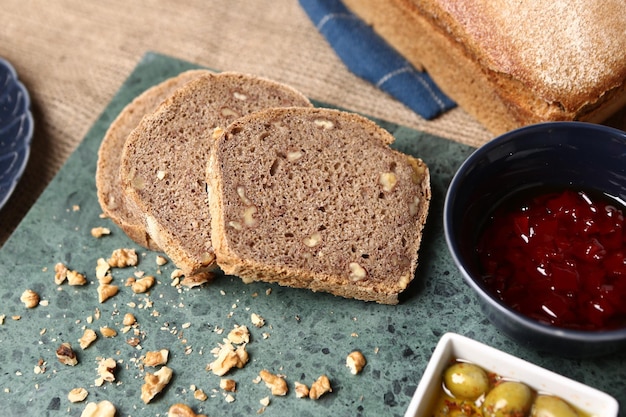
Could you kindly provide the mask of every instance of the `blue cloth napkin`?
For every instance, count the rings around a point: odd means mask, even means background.
[[[391,95],[424,118],[430,120],[457,105],[443,93],[432,80],[427,73],[416,70],[410,63],[373,31],[373,29],[346,8],[340,0],[299,0],[301,6],[315,25],[350,71]]]

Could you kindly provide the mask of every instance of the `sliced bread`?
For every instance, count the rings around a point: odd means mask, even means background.
[[[148,89],[123,108],[107,130],[99,148],[96,175],[97,198],[104,214],[108,217],[137,244],[152,250],[160,250],[157,244],[151,239],[146,231],[144,219],[134,211],[132,206],[127,203],[119,177],[119,169],[122,149],[128,136],[141,120],[143,116],[153,112],[163,100],[189,81],[209,72],[204,70],[190,70],[180,74]]]
[[[205,74],[189,82],[164,101],[155,112],[145,117],[131,133],[125,143],[121,159],[120,176],[125,193],[143,216],[143,221],[150,236],[156,243],[187,276],[211,270],[214,265],[214,256],[210,230],[211,220],[206,199],[205,167],[214,140],[213,130],[225,127],[240,116],[268,107],[293,106],[312,106],[307,98],[291,87],[255,76],[236,73]]]
[[[241,118],[228,127],[213,147],[207,166],[210,212],[212,220],[211,235],[218,264],[225,273],[240,276],[245,282],[258,281],[274,282],[287,286],[329,292],[336,295],[387,304],[397,304],[399,295],[414,278],[423,226],[426,220],[431,195],[429,170],[421,160],[390,149],[393,136],[370,120],[351,113],[319,108],[266,109]]]

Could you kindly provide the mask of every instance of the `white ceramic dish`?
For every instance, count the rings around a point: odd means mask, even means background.
[[[536,390],[550,393],[559,397],[594,417],[617,417],[619,406],[616,399],[603,392],[540,367],[516,357],[466,337],[452,333],[446,333],[442,337],[436,347],[406,412],[404,417],[427,417],[433,400],[437,395],[441,385],[441,375],[451,360],[458,359],[466,360],[479,366],[486,370],[505,377],[521,381]]]

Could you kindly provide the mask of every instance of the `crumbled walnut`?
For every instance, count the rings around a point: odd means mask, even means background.
[[[288,387],[285,379],[277,375],[273,374],[268,371],[264,369],[260,371],[259,375],[266,385],[271,391],[272,395],[278,396],[282,396],[286,395],[288,391]]]
[[[100,386],[105,382],[103,381],[111,382],[115,381],[115,377],[114,373],[117,366],[116,361],[112,358],[101,358],[98,362],[97,371],[99,378],[95,382],[95,386]]]
[[[113,251],[111,257],[107,261],[110,266],[116,268],[122,268],[130,266],[136,266],[138,261],[138,257],[136,253],[135,249],[121,248]]]
[[[77,271],[73,270],[68,270],[67,272],[67,276],[68,284],[72,286],[81,286],[86,284],[87,280],[85,276]]]
[[[223,107],[220,111],[221,115],[228,118],[229,117],[236,118],[240,117],[240,115],[232,109],[227,107]]]
[[[30,289],[26,289],[21,295],[20,300],[28,309],[36,307],[39,304],[40,298],[37,292],[34,291]]]
[[[299,382],[295,382],[294,384],[296,396],[298,398],[307,398],[309,395],[309,390],[308,386],[304,384]]]
[[[144,365],[148,366],[153,367],[166,364],[168,360],[169,354],[169,350],[165,349],[162,349],[158,351],[153,351],[147,352],[143,360]]]
[[[99,280],[103,280],[110,270],[111,267],[107,261],[103,258],[99,258],[97,261],[96,272],[96,278]]]
[[[163,265],[167,264],[168,260],[164,257],[160,255],[157,255],[156,258],[156,264],[159,266],[163,266]]]
[[[110,284],[100,284],[97,289],[98,297],[100,303],[104,302],[118,293],[119,289],[118,286]]]
[[[251,321],[254,326],[258,328],[260,328],[264,326],[265,324],[265,319],[261,316],[255,313],[252,313],[251,316]]]
[[[358,374],[364,367],[366,365],[366,361],[364,355],[359,351],[353,351],[347,356],[346,361],[346,367],[350,368],[350,372],[354,375]]]
[[[116,409],[114,405],[110,402],[106,400],[96,403],[92,402],[87,404],[87,405],[81,414],[81,417],[114,417],[116,413]]]
[[[391,192],[394,188],[398,181],[397,177],[394,173],[390,172],[385,172],[387,173],[381,173],[379,177],[379,182],[382,187],[383,191],[387,192]]]
[[[269,406],[270,402],[270,397],[268,396],[266,396],[259,401],[261,405],[263,405],[265,407]]]
[[[224,133],[224,129],[223,128],[218,126],[219,127],[214,128],[213,132],[212,133],[212,139],[216,140]]]
[[[174,372],[166,366],[164,366],[153,374],[147,372],[144,378],[145,383],[141,386],[141,398],[143,402],[147,404],[158,394],[163,391],[170,381]]]
[[[332,390],[329,379],[326,375],[322,375],[312,384],[310,390],[309,394],[309,398],[315,400],[319,399],[324,393],[332,392]]]
[[[109,229],[105,227],[95,227],[91,229],[91,235],[95,238],[100,238],[105,235],[109,235],[111,233],[110,229]]]
[[[71,390],[68,394],[68,400],[73,403],[80,402],[84,401],[88,395],[88,391],[84,388],[80,387],[82,388],[75,388]]]
[[[409,205],[409,213],[411,216],[415,216],[418,213],[419,209],[420,200],[419,197],[415,196],[413,200]]]
[[[351,262],[349,265],[350,272],[349,277],[352,281],[359,281],[365,278],[367,274],[366,270],[356,262]]]
[[[234,329],[230,331],[227,337],[229,341],[235,344],[249,343],[250,339],[250,334],[248,328],[244,325],[239,326],[235,325]]]
[[[320,233],[316,231],[316,232],[312,233],[309,237],[303,239],[303,243],[307,246],[312,248],[313,247],[318,246],[322,239],[322,237]]]
[[[231,392],[235,392],[236,390],[236,384],[235,380],[222,378],[220,381],[220,388],[224,390],[225,391]]]
[[[247,363],[249,358],[245,348],[245,344],[235,348],[227,339],[225,342],[218,350],[215,361],[209,364],[209,368],[215,375],[222,376],[224,375],[234,367],[241,368]]]
[[[238,186],[236,190],[238,195],[240,198],[243,204],[247,206],[252,206],[252,203],[246,195],[244,186]]]
[[[70,343],[64,341],[59,347],[56,351],[56,355],[59,361],[63,364],[71,366],[74,366],[78,364],[78,360],[76,354],[72,348]]]
[[[88,347],[97,339],[97,335],[95,331],[91,329],[87,328],[86,328],[83,333],[83,334],[80,339],[78,339],[80,347],[84,350]]]
[[[57,285],[60,285],[66,280],[67,276],[68,268],[62,263],[57,263],[54,268],[55,272],[55,275],[54,280]]]
[[[242,217],[243,215],[243,220],[245,225],[249,227],[253,227],[257,224],[257,220],[253,217],[257,212],[257,208],[254,206],[248,206],[244,211]]]
[[[126,343],[131,346],[134,347],[135,347],[139,346],[140,342],[140,339],[136,337],[132,337],[128,339],[127,339]]]
[[[171,406],[168,411],[167,417],[207,417],[204,415],[196,414],[190,407],[182,403],[178,403]]]
[[[332,121],[325,119],[316,119],[315,121],[314,119],[314,124],[318,127],[319,127],[325,130],[329,130],[333,128],[334,127],[334,123]]]
[[[131,313],[126,313],[124,316],[123,320],[123,324],[126,326],[131,326],[136,323],[136,320],[135,316]]]
[[[293,162],[299,159],[303,156],[303,153],[300,151],[290,151],[288,152],[287,153],[286,158],[289,162]]]
[[[211,272],[200,272],[193,275],[185,276],[182,280],[182,285],[188,288],[192,288],[201,285],[210,281],[215,277]]]
[[[117,336],[117,331],[114,329],[108,326],[101,326],[99,330],[103,337],[108,338],[112,338],[116,336]]]
[[[155,280],[154,276],[146,276],[144,277],[139,279],[132,283],[131,288],[134,293],[144,293],[150,289],[154,284]]]
[[[233,395],[229,394],[227,394],[224,398],[227,403],[231,403],[235,401],[235,397]]]
[[[200,401],[206,401],[208,398],[207,394],[202,390],[200,389],[195,389],[193,394],[194,398]]]

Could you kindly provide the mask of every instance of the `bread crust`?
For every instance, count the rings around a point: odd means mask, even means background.
[[[418,257],[422,229],[427,217],[431,193],[429,171],[423,161],[388,148],[394,139],[392,135],[362,116],[328,109],[284,109],[264,110],[242,118],[231,124],[213,147],[207,166],[207,182],[209,186],[209,205],[212,221],[211,233],[218,264],[225,273],[239,276],[246,282],[256,281],[273,282],[286,286],[328,292],[335,295],[386,304],[397,304],[399,295],[413,279]],[[393,172],[392,187],[381,191],[381,175],[387,171]],[[255,164],[245,156],[249,147],[257,149],[259,160]],[[240,215],[252,207],[256,219],[249,223]],[[327,120],[333,127],[326,131],[313,127],[319,120],[322,127]],[[345,163],[350,165],[332,172],[326,171]]]
[[[477,0],[461,2],[453,0],[374,0],[366,2],[346,0],[346,5],[373,26],[375,30],[410,61],[419,67],[424,67],[444,92],[493,132],[498,134],[527,124],[557,120],[578,120],[600,122],[626,103],[626,3],[620,0],[597,2],[586,0],[546,2],[515,2],[508,0]]]
[[[108,128],[99,147],[96,174],[97,197],[104,214],[109,218],[131,239],[136,243],[151,250],[160,251],[159,247],[150,237],[146,230],[144,218],[137,210],[132,201],[128,201],[123,191],[119,173],[119,168],[123,146],[128,136],[145,115],[152,113],[158,105],[176,90],[188,82],[204,74],[210,73],[206,70],[189,70],[166,80],[146,90],[124,107]]]
[[[184,274],[189,276],[215,269],[215,259],[210,233],[210,215],[206,201],[205,166],[212,146],[214,130],[225,126],[242,115],[270,106],[311,106],[309,100],[299,92],[288,86],[256,76],[232,72],[224,72],[217,74],[205,74],[191,81],[168,97],[154,112],[144,117],[138,126],[130,133],[123,149],[120,168],[120,176],[125,194],[135,205],[143,217],[143,221],[150,236]]]

